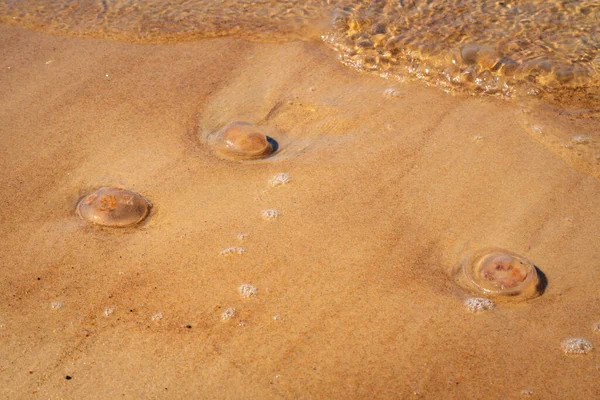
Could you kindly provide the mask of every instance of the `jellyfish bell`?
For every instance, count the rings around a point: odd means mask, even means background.
[[[535,297],[541,294],[540,276],[534,264],[524,257],[506,250],[495,248],[487,248],[479,251],[468,257],[452,272],[457,283],[464,288],[483,295],[492,297],[519,300]]]
[[[211,140],[217,154],[223,158],[232,159],[245,160],[265,158],[271,155],[275,150],[274,141],[270,138],[259,128],[251,124],[244,122],[233,122],[225,127],[214,135]]]
[[[116,227],[123,227],[135,225],[146,218],[150,209],[150,203],[141,195],[132,191],[115,187],[101,187],[101,188],[86,196],[81,199],[77,206],[76,212],[82,218],[94,224],[103,226]]]

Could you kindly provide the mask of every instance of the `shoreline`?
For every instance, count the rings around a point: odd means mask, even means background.
[[[1,393],[7,397],[89,398],[102,397],[293,398],[522,398],[522,390],[533,390],[532,398],[552,398],[568,392],[573,399],[600,396],[598,374],[600,338],[590,327],[600,319],[599,271],[600,185],[593,160],[567,157],[557,150],[572,135],[556,136],[562,125],[548,125],[551,134],[537,138],[523,128],[535,123],[517,105],[491,98],[448,95],[437,89],[393,82],[345,68],[325,46],[302,42],[263,45],[227,37],[173,45],[143,45],[56,36],[0,25],[3,51],[0,80],[7,94],[0,100],[2,188],[0,217],[2,278],[0,316]],[[526,256],[549,278],[544,296],[477,316],[463,307],[463,294],[447,272],[471,252],[492,245]],[[103,185],[119,185],[140,193],[154,204],[148,222],[134,229],[114,230],[89,226],[73,213],[78,198]],[[280,143],[280,150],[270,158],[253,162],[222,161],[198,140],[200,130],[213,131],[237,119],[260,125]],[[560,348],[561,339],[572,336],[589,338],[598,348],[587,356],[567,357]],[[290,184],[273,188],[267,181],[279,172],[290,173]],[[237,291],[242,283],[257,286],[257,295],[243,300]],[[269,223],[260,217],[263,209],[277,209],[282,215]],[[246,249],[243,255],[220,256],[221,250],[238,245]],[[238,317],[222,322],[221,313],[232,306]],[[240,243],[238,233],[250,235]]]

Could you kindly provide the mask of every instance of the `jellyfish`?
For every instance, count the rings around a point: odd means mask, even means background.
[[[77,207],[77,214],[82,218],[94,224],[112,227],[124,227],[134,225],[145,219],[149,212],[150,208],[150,204],[144,197],[137,193],[125,189],[113,187],[101,187],[101,188],[86,196],[80,201]]]

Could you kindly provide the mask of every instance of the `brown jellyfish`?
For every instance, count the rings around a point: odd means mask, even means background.
[[[244,160],[264,158],[272,154],[275,150],[275,141],[266,135],[257,127],[245,122],[233,122],[217,133],[213,140],[213,143],[217,154],[225,158]]]
[[[101,187],[101,188],[86,196],[78,203],[76,211],[80,217],[94,224],[112,227],[124,227],[134,225],[142,221],[148,215],[150,208],[150,204],[144,197],[137,193],[125,189],[113,187]]]
[[[454,275],[460,285],[484,295],[492,296],[513,297],[517,299],[529,298],[538,295],[543,290],[537,268],[528,260],[524,257],[503,249],[492,248],[482,250],[467,258],[457,269]]]

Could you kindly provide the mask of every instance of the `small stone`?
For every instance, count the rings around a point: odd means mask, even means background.
[[[561,343],[561,347],[565,354],[570,355],[580,355],[587,354],[593,350],[593,344],[589,340],[582,338],[566,338]]]
[[[467,309],[472,312],[475,313],[485,312],[493,309],[495,305],[491,300],[484,298],[469,298],[465,300],[464,304]]]

